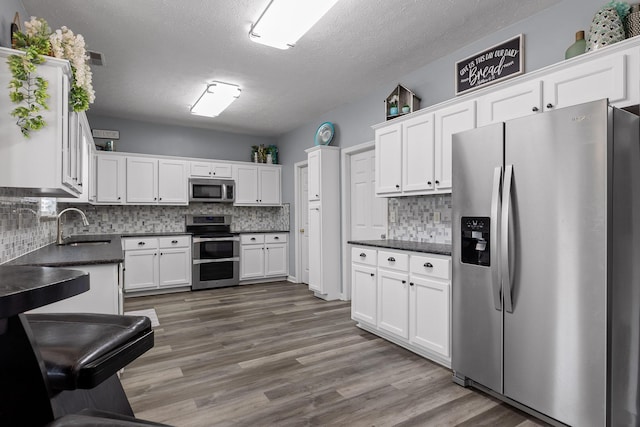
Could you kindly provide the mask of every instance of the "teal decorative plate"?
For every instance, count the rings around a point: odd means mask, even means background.
[[[318,128],[316,132],[314,141],[316,146],[321,145],[329,145],[333,138],[335,131],[333,124],[330,122],[323,122]]]

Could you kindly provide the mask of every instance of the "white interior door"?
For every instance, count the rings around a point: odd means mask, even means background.
[[[308,284],[309,282],[309,248],[308,229],[309,225],[308,216],[308,167],[305,166],[299,169],[300,194],[298,200],[300,200],[299,215],[300,213],[300,227],[299,231],[301,239],[300,252],[301,264],[301,282]]]
[[[387,229],[387,198],[379,198],[375,196],[375,150],[373,149],[358,153],[350,156],[350,164],[351,168],[350,183],[351,204],[350,209],[351,221],[350,240],[374,240],[386,237]]]

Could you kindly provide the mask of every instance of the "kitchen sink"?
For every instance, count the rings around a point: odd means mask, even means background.
[[[87,246],[102,245],[111,243],[111,240],[93,240],[89,241],[76,241],[62,244],[65,246]]]

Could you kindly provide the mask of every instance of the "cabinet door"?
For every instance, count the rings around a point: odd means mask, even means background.
[[[259,198],[260,204],[277,205],[281,205],[281,176],[280,178],[281,170],[278,168],[259,168]]]
[[[354,320],[367,323],[373,326],[377,325],[377,285],[376,268],[354,263],[352,265],[352,290],[351,313]]]
[[[451,190],[452,168],[452,134],[471,129],[475,127],[476,111],[475,101],[467,101],[435,112],[435,190]]]
[[[79,150],[81,150],[80,140],[81,136],[80,129],[79,117],[78,113],[70,112],[69,114],[67,139],[66,137],[63,142],[62,165],[63,172],[62,177],[62,183],[77,191],[78,189],[78,174],[77,165],[80,155]]]
[[[375,131],[375,147],[376,169],[376,194],[389,195],[396,194],[401,191],[402,177],[402,144],[401,123],[386,126]]]
[[[162,159],[158,161],[158,202],[161,204],[188,205],[188,181],[186,171],[187,167],[187,163],[183,161],[175,160]]]
[[[309,153],[308,154],[308,200],[313,201],[320,200],[320,195],[321,187],[321,151],[314,151]]]
[[[232,178],[232,165],[228,163],[212,163],[211,168],[212,176],[218,178]]]
[[[236,166],[235,178],[236,184],[235,188],[236,192],[235,204],[255,205],[259,203],[258,190],[258,170],[257,166],[245,165]]]
[[[606,98],[614,105],[626,105],[625,101],[632,95],[627,92],[626,69],[627,54],[619,54],[581,63],[573,67],[550,74],[543,79],[544,91],[544,103],[545,109],[554,109]]]
[[[125,201],[122,196],[125,190],[125,157],[109,155],[96,155],[96,201],[99,203],[120,204]]]
[[[308,263],[309,273],[309,289],[315,292],[323,293],[322,272],[322,250],[321,246],[322,240],[321,238],[322,234],[321,215],[320,206],[317,205],[309,207],[308,223],[309,259]]]
[[[265,276],[284,276],[288,275],[288,245],[285,243],[269,243],[265,245],[266,249],[266,257]]]
[[[478,99],[478,126],[482,126],[493,123],[500,122],[533,114],[543,111],[542,100],[542,80],[534,80],[532,81],[519,84],[504,89],[491,92],[483,96]]]
[[[378,328],[402,338],[408,339],[409,319],[409,293],[408,274],[399,272],[388,271],[383,269],[378,269]]]
[[[429,114],[405,121],[402,126],[402,141],[403,145],[402,152],[403,159],[402,164],[403,179],[402,188],[403,192],[414,192],[434,189],[434,135],[433,114]]]
[[[125,256],[124,287],[125,291],[153,289],[158,288],[158,251],[154,249],[152,250],[143,250],[125,251]]]
[[[241,245],[240,266],[240,280],[255,278],[260,278],[264,277],[265,271],[265,254],[264,245],[260,244],[261,245]]]
[[[150,158],[127,157],[126,162],[126,199],[127,203],[140,204],[157,204],[157,170],[158,160]]]
[[[211,163],[207,162],[198,162],[192,161],[194,162],[190,162],[190,177],[199,177],[208,178],[212,177]]]
[[[174,249],[160,249],[159,268],[159,288],[181,286],[187,286],[191,284],[191,272],[192,262],[189,248],[178,248]]]
[[[414,276],[411,280],[410,293],[410,339],[412,343],[425,349],[436,352],[446,358],[450,358],[450,283],[435,281]]]

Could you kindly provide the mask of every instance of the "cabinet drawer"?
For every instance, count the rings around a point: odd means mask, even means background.
[[[122,241],[124,241],[124,250],[149,249],[158,249],[158,238],[127,238]]]
[[[270,234],[265,234],[264,237],[265,243],[286,243],[287,241],[287,234],[285,233],[268,233]]]
[[[352,262],[375,266],[377,261],[377,251],[374,249],[367,249],[360,247],[353,247],[351,257]]]
[[[242,244],[260,244],[264,243],[264,237],[266,237],[262,234],[244,234],[240,236],[241,245]]]
[[[382,251],[378,251],[378,266],[384,268],[397,270],[402,271],[408,271],[408,255],[402,253]]]
[[[190,236],[167,236],[165,237],[159,237],[159,244],[160,248],[165,248],[190,247]]]
[[[428,276],[446,280],[450,279],[451,262],[450,258],[444,258],[424,256],[411,256],[410,263],[411,274],[416,274]]]

